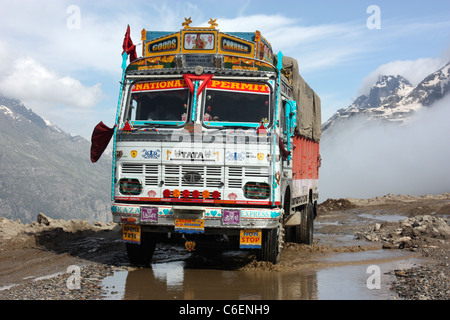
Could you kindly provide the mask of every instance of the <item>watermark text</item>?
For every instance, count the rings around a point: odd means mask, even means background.
[[[367,14],[371,14],[367,19],[366,24],[367,28],[371,30],[377,29],[381,29],[381,11],[379,6],[375,5],[371,5],[367,8],[366,12]]]

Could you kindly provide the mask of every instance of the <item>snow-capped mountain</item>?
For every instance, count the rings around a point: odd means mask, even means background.
[[[369,120],[380,120],[403,123],[409,119],[414,112],[424,107],[428,107],[445,96],[450,90],[450,62],[445,66],[423,79],[418,85],[414,86],[406,79],[401,76],[386,75],[380,76],[377,82],[372,86],[368,95],[361,95],[347,108],[340,109],[328,120],[321,126],[324,133],[337,123],[356,117],[362,117]]]
[[[438,100],[442,99],[450,90],[450,62],[442,68],[433,73],[428,76],[415,87],[407,96],[404,101],[405,104],[412,103],[416,101],[420,102],[424,106],[430,106]]]
[[[23,222],[27,223],[35,221],[37,214],[41,212],[53,218],[100,220],[109,220],[110,184],[111,175],[110,162],[111,158],[106,155],[96,164],[90,163],[90,142],[79,136],[72,136],[49,122],[44,120],[18,100],[6,98],[0,94],[0,216],[15,220],[19,219]]]

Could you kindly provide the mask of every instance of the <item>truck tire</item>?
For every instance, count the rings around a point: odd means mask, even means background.
[[[281,257],[281,247],[280,243],[281,239],[280,232],[277,227],[273,229],[267,229],[263,230],[262,235],[262,240],[261,249],[259,249],[257,256],[258,261],[266,261],[275,264],[279,262]]]
[[[301,214],[301,221],[300,225],[296,226],[296,236],[298,243],[307,244],[309,245],[313,243],[313,225],[314,221],[313,212],[313,206],[311,202],[307,202],[309,203],[302,209]]]
[[[139,266],[150,266],[151,261],[157,244],[156,240],[151,234],[145,233],[141,233],[141,244],[130,243],[126,243],[127,254],[131,264]]]

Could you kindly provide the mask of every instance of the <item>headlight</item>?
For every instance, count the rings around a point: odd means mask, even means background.
[[[247,182],[244,187],[244,195],[246,198],[255,199],[265,199],[269,198],[270,194],[270,188],[269,184],[260,182]]]
[[[125,195],[137,195],[141,194],[142,190],[142,186],[141,182],[137,179],[127,178],[123,178],[119,180],[119,192]]]

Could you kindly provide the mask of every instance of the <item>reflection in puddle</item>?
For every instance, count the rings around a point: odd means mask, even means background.
[[[128,271],[121,271],[103,280],[103,288],[107,291],[105,299],[160,300],[194,300],[293,300],[316,299],[392,299],[396,296],[389,290],[390,284],[393,280],[390,271],[413,266],[417,261],[412,257],[408,259],[399,252],[377,250],[373,251],[337,254],[321,261],[329,266],[315,269],[298,267],[286,272],[254,270],[250,271],[189,268],[189,260],[154,263],[151,268],[141,268]],[[371,274],[367,272],[367,267],[374,264],[378,265],[381,270],[381,289],[371,290],[367,288],[366,281]]]
[[[159,300],[170,300],[177,299],[192,300],[196,299],[203,300],[277,300],[300,299],[317,299],[315,272],[304,272],[295,276],[286,273],[263,271],[236,271],[189,269],[183,269],[182,263],[171,262],[162,264],[153,264],[152,268],[118,272],[113,276],[104,279],[103,286],[108,291],[106,299]]]
[[[154,278],[161,282],[166,284],[167,288],[175,288],[179,287],[183,285],[184,277],[184,261],[179,261],[177,262],[165,263],[153,264],[151,270],[153,273]]]

